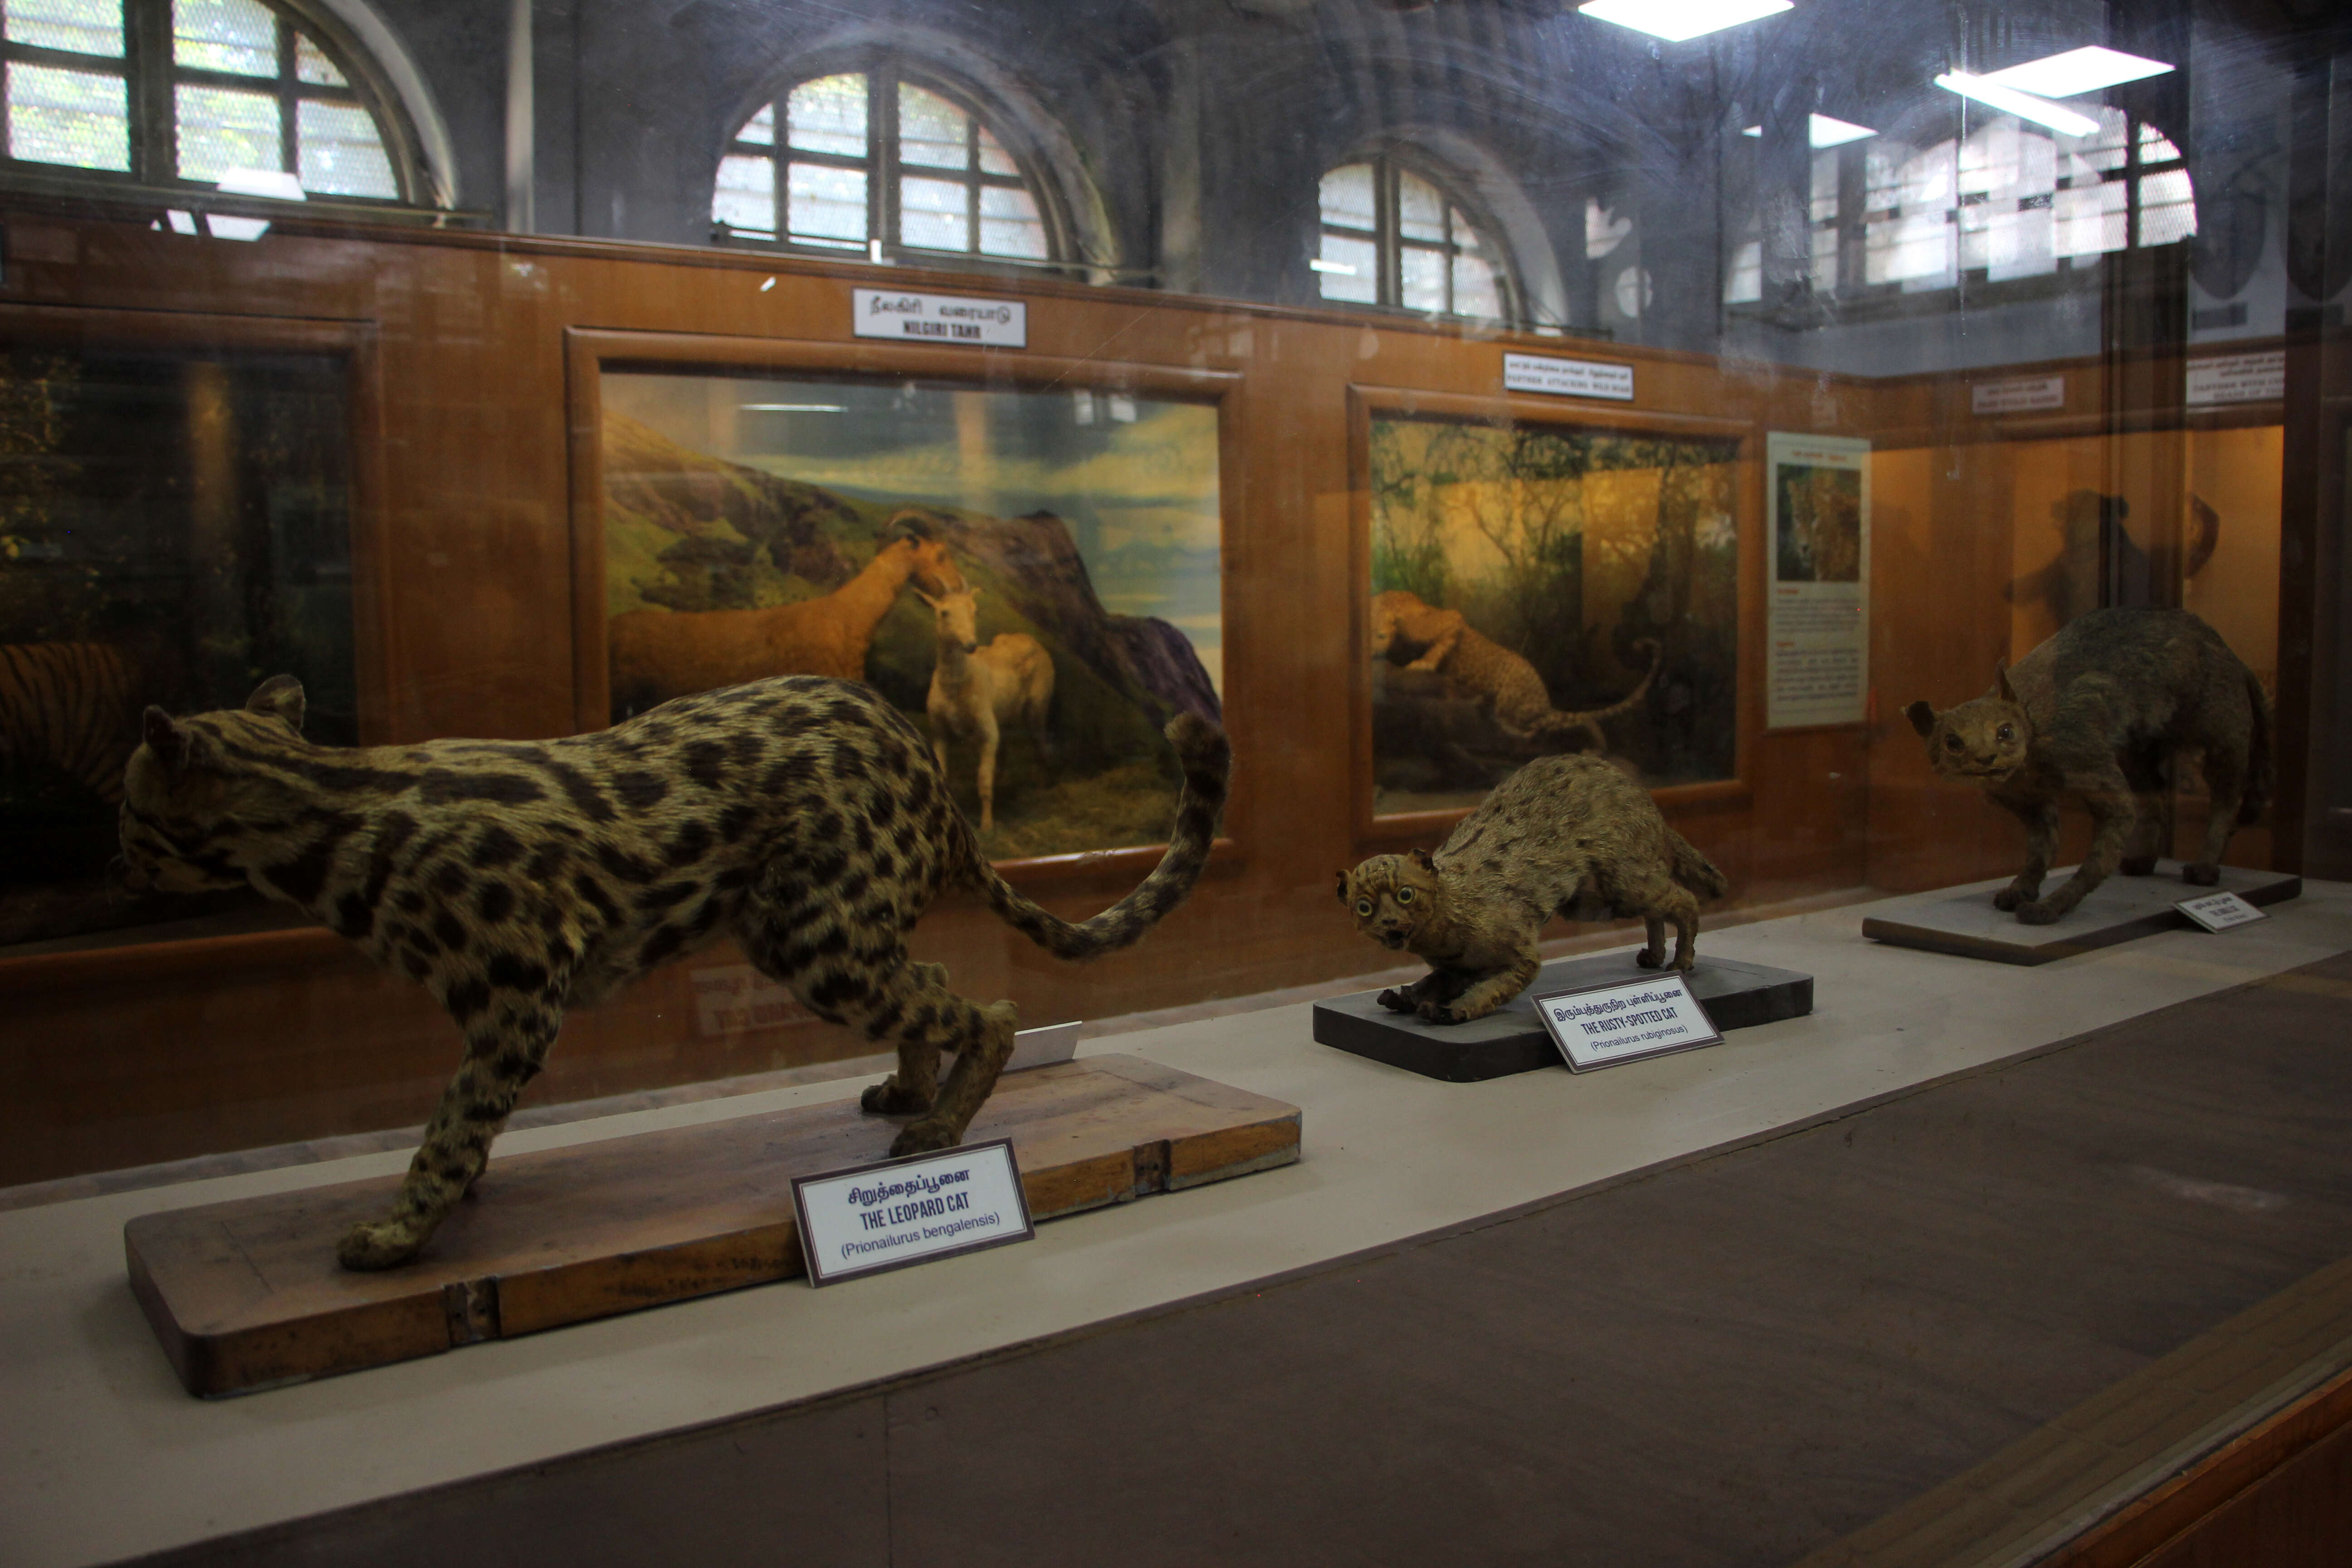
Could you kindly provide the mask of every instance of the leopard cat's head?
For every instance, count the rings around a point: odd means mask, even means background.
[[[1351,870],[1338,873],[1338,895],[1352,915],[1360,932],[1391,950],[1410,949],[1415,936],[1442,914],[1443,891],[1429,854],[1417,850],[1409,855],[1382,855],[1367,858]]]
[[[158,706],[144,710],[142,744],[129,761],[118,825],[122,852],[112,868],[120,884],[131,892],[190,893],[245,886],[247,880],[236,849],[252,824],[283,819],[299,805],[290,787],[241,764],[234,751],[280,750],[290,741],[299,743],[305,696],[298,679],[280,674],[257,687],[242,710],[223,710],[175,720]]]
[[[1905,711],[1917,732],[1926,740],[1928,759],[1933,769],[1943,777],[1982,783],[1998,783],[2012,776],[2024,765],[2032,733],[2030,719],[2011,686],[2004,663],[1997,667],[1995,691],[1938,712],[1924,700],[1913,702]]]

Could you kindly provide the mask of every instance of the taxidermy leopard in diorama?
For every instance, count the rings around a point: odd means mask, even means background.
[[[1184,776],[1170,844],[1158,867],[1115,907],[1075,925],[1045,911],[996,875],[946,786],[924,735],[866,686],[824,677],[781,677],[676,700],[604,731],[541,742],[447,740],[369,749],[331,748],[302,739],[302,687],[282,675],[259,686],[244,708],[176,719],[151,706],[126,775],[121,875],[132,888],[185,891],[247,884],[300,907],[431,991],[465,1034],[465,1059],[433,1117],[390,1216],[348,1232],[338,1253],[350,1268],[384,1268],[414,1257],[484,1168],[489,1146],[545,1058],[566,1009],[602,999],[646,969],[731,933],[758,969],[786,985],[817,1016],[897,1041],[898,1071],[864,1093],[865,1110],[914,1116],[890,1147],[898,1155],[954,1146],[991,1090],[1013,1043],[1014,1005],[978,1005],[950,992],[943,966],[909,962],[903,935],[947,886],[975,886],[1001,919],[1058,956],[1082,960],[1132,944],[1187,896],[1205,862],[1225,797],[1231,752],[1222,730],[1191,714],[1167,726]],[[957,1053],[943,1086],[937,1079],[940,1051]]]
[[[2140,607],[2096,609],[2076,618],[2011,668],[1997,667],[1994,690],[1939,713],[1922,700],[1905,710],[1939,776],[1980,784],[1990,800],[2019,817],[2028,831],[2027,865],[1993,901],[2028,925],[2056,922],[2114,872],[2147,876],[2170,847],[2172,763],[2180,752],[2197,751],[2211,804],[2201,858],[2182,868],[2187,883],[2211,887],[2233,829],[2257,819],[2273,783],[2271,702],[2259,681],[2209,625],[2186,609]],[[2075,875],[2044,899],[2039,891],[2057,849],[2060,802],[2077,795],[2095,820],[2095,837]]]
[[[1591,919],[1601,906],[1644,917],[1647,941],[1636,962],[1652,969],[1666,963],[1664,927],[1670,920],[1677,930],[1673,968],[1693,968],[1699,900],[1719,897],[1727,886],[1724,874],[1666,824],[1649,795],[1606,761],[1579,753],[1538,758],[1506,780],[1459,824],[1436,854],[1378,855],[1339,875],[1338,891],[1363,933],[1391,949],[1410,951],[1433,966],[1422,981],[1379,994],[1381,1005],[1441,1025],[1465,1022],[1490,1014],[1523,991],[1539,971],[1538,935],[1553,913]]]

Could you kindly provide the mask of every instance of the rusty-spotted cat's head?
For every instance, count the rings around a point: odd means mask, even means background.
[[[1381,855],[1365,859],[1353,869],[1338,873],[1338,897],[1347,905],[1361,933],[1392,950],[1408,949],[1415,933],[1440,913],[1441,889],[1430,855],[1417,849],[1409,855]]]
[[[1989,784],[2009,779],[2023,766],[2032,738],[2032,723],[2009,682],[2005,661],[1997,666],[1995,691],[1938,712],[1923,700],[1910,704],[1905,710],[1916,731],[1926,740],[1930,764],[1940,776]]]

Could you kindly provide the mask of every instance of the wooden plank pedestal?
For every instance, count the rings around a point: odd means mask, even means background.
[[[251,1392],[803,1274],[790,1187],[793,1177],[884,1159],[898,1122],[861,1113],[855,1099],[491,1160],[486,1173],[415,1261],[378,1274],[348,1273],[335,1262],[335,1242],[352,1224],[388,1213],[400,1179],[391,1176],[144,1215],[124,1226],[130,1282],[185,1387],[205,1397]],[[1005,1076],[967,1132],[967,1140],[1013,1139],[1033,1217],[1039,1221],[1290,1163],[1299,1157],[1298,1108],[1137,1058],[1100,1055]]]

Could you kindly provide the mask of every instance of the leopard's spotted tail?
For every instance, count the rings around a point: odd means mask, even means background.
[[[1528,728],[1532,737],[1546,742],[1566,741],[1580,733],[1591,737],[1595,750],[1606,750],[1608,741],[1599,726],[1601,721],[1617,718],[1633,710],[1644,701],[1663,665],[1663,647],[1655,639],[1643,638],[1633,646],[1650,650],[1651,665],[1634,689],[1612,704],[1589,710],[1552,710],[1535,719]]]
[[[1706,858],[1669,826],[1666,832],[1672,857],[1671,876],[1672,879],[1703,900],[1721,897],[1727,889],[1727,879]]]
[[[974,843],[971,848],[971,876],[997,914],[1015,929],[1057,956],[1082,961],[1130,945],[1188,896],[1205,864],[1225,804],[1231,763],[1230,743],[1221,728],[1188,712],[1170,722],[1165,732],[1176,750],[1184,778],[1169,845],[1159,865],[1135,889],[1110,909],[1075,924],[1052,914],[1015,890],[996,873]]]

